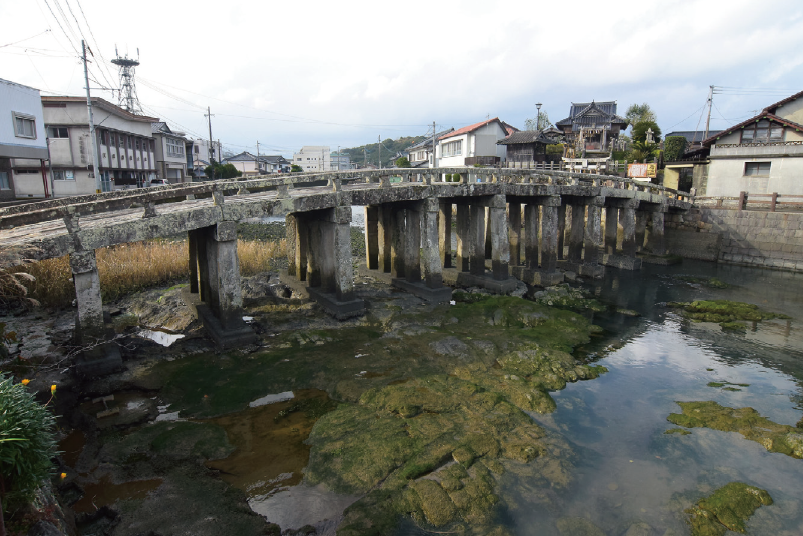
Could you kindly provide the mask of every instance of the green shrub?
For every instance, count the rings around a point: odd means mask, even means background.
[[[0,375],[0,452],[0,477],[5,494],[2,509],[10,511],[9,504],[13,507],[31,499],[37,488],[53,474],[53,466],[51,460],[56,454],[56,443],[54,438],[55,418],[47,408],[36,401],[33,395],[20,383],[14,383],[10,377]]]
[[[664,160],[667,162],[673,162],[681,160],[685,151],[686,142],[686,138],[682,136],[667,136],[664,141]]]
[[[564,145],[562,144],[552,144],[546,146],[546,154],[558,154],[562,155],[564,150]]]

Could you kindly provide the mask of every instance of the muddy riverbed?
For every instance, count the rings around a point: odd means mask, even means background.
[[[225,353],[215,352],[180,301],[181,288],[155,290],[115,305],[127,370],[112,377],[78,386],[56,369],[36,382],[60,381],[65,480],[59,487],[63,502],[72,504],[81,534],[470,534],[656,536],[691,533],[699,501],[717,500],[734,481],[767,492],[773,504],[759,503],[743,517],[748,534],[803,534],[803,460],[794,454],[802,408],[803,302],[799,276],[686,261],[675,267],[648,267],[636,274],[609,269],[606,279],[529,292],[528,299],[456,292],[454,304],[435,306],[362,277],[356,291],[371,302],[367,317],[340,323],[282,291],[266,276],[249,282],[247,314],[260,340],[255,346]],[[682,306],[698,300],[745,301],[782,318],[697,323]],[[778,427],[770,437],[763,427],[747,427],[726,408],[745,408]],[[726,410],[689,421],[680,402],[714,402]],[[144,329],[181,336],[166,346],[145,337]],[[41,330],[57,340],[58,330]]]

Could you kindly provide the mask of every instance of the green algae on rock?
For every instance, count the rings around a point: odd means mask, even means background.
[[[556,524],[561,536],[605,536],[605,533],[598,527],[590,521],[584,518],[574,517],[565,517],[557,520]]]
[[[701,284],[707,287],[717,289],[723,289],[728,288],[732,286],[715,277],[696,276],[678,275],[673,278],[685,282],[692,284]]]
[[[543,305],[582,312],[582,311],[604,312],[610,308],[593,298],[588,297],[588,293],[580,289],[569,287],[568,284],[563,284],[552,287],[548,287],[543,290],[533,293],[532,297],[535,302]]]
[[[722,431],[741,433],[745,438],[762,444],[768,451],[782,453],[795,458],[803,458],[803,429],[776,423],[760,415],[755,409],[747,407],[741,408],[724,407],[713,401],[702,402],[677,402],[683,410],[681,414],[670,414],[667,420],[672,423],[687,428],[704,427]]]
[[[680,428],[673,428],[665,431],[664,434],[669,435],[675,434],[682,435],[689,435],[692,433],[687,430]]]
[[[689,523],[691,527],[692,536],[722,536],[728,530],[745,533],[745,522],[760,506],[773,504],[773,500],[765,490],[739,482],[732,482],[715,491],[711,496],[702,499],[685,512],[690,514]]]
[[[699,300],[688,303],[680,302],[670,302],[666,304],[670,307],[682,308],[683,316],[697,322],[709,322],[718,323],[725,329],[743,330],[745,326],[738,321],[751,321],[755,322],[773,319],[789,319],[786,315],[764,311],[754,304],[724,300]]]
[[[710,387],[720,388],[724,391],[742,391],[737,387],[749,387],[750,384],[741,383],[723,382],[710,382],[706,385]]]

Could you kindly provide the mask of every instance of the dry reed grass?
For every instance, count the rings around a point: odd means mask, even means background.
[[[188,278],[188,246],[186,241],[155,241],[128,244],[96,250],[96,254],[103,302],[112,301],[126,294],[146,288]],[[74,300],[74,289],[68,256],[33,263],[18,267],[11,271],[28,273],[36,279],[25,283],[28,289],[28,297],[36,300],[45,306],[67,306]],[[271,260],[284,255],[286,250],[286,240],[261,242],[238,241],[238,250],[241,274],[247,276],[270,270]]]

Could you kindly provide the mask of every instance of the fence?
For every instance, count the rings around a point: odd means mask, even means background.
[[[501,168],[516,169],[530,169],[538,171],[568,171],[580,173],[600,174],[621,173],[626,173],[628,164],[626,160],[618,161],[612,161],[594,162],[593,159],[578,159],[574,162],[534,162],[508,161],[501,163]]]
[[[762,194],[750,193],[742,191],[738,197],[732,196],[700,196],[694,198],[696,205],[710,207],[735,209],[739,211],[746,210],[767,210],[770,212],[776,212],[776,210],[787,211],[792,210],[796,211],[803,210],[803,195],[796,195],[780,194],[776,192],[769,194]]]

